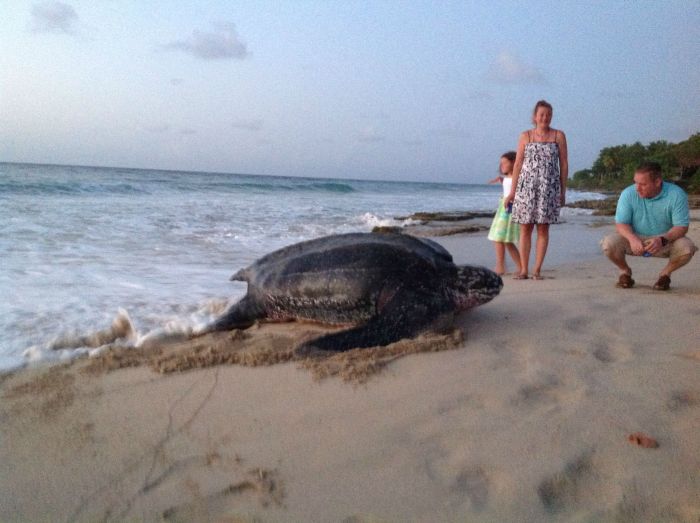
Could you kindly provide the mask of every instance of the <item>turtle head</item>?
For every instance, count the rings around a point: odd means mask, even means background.
[[[465,310],[485,303],[491,300],[498,295],[503,286],[503,282],[500,276],[494,272],[484,267],[478,266],[464,265],[457,267],[457,274],[454,286],[451,290],[452,297],[456,307],[460,310]]]

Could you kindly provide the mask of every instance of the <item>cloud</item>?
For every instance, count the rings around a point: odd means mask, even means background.
[[[539,69],[534,66],[525,63],[516,55],[507,51],[502,51],[496,58],[490,69],[489,76],[492,80],[505,84],[546,83],[546,81]]]
[[[213,32],[206,32],[194,30],[191,37],[185,40],[174,41],[164,46],[166,49],[185,52],[198,58],[207,60],[224,59],[244,59],[250,55],[245,44],[239,40],[234,24],[220,24],[215,27]]]
[[[34,4],[31,9],[31,20],[30,27],[33,32],[53,32],[71,34],[74,32],[73,24],[78,20],[77,14],[73,7],[61,2],[46,2],[38,4]]]
[[[232,123],[232,128],[236,129],[248,131],[256,131],[254,132],[260,131],[263,127],[264,121],[257,119],[252,120],[239,120]]]

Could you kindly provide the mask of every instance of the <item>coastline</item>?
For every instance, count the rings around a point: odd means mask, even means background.
[[[596,249],[598,240],[612,228],[610,220],[592,229],[585,219],[567,218],[567,223],[553,227],[543,281],[512,281],[506,276],[504,290],[494,301],[460,316],[456,323],[465,338],[430,337],[412,346],[416,355],[401,346],[390,357],[333,362],[324,373],[295,361],[259,367],[218,364],[212,348],[210,365],[179,372],[154,372],[145,360],[121,361],[113,371],[82,359],[71,364],[32,368],[6,375],[0,382],[0,495],[1,520],[93,520],[98,519],[284,521],[521,521],[599,520],[604,521],[697,521],[700,516],[700,441],[697,437],[700,355],[696,329],[700,283],[697,259],[674,275],[671,291],[661,294],[650,289],[663,260],[632,259],[637,287],[627,290],[615,289],[616,270]],[[493,252],[484,234],[435,238],[453,253],[456,263],[493,264]],[[262,326],[243,342],[281,340],[287,330],[306,336],[310,326]],[[659,448],[644,448],[627,439],[639,431],[657,440]],[[700,246],[700,214],[693,210],[690,237]],[[334,373],[334,366],[344,366],[357,374]],[[217,340],[224,344],[237,342],[233,335]]]

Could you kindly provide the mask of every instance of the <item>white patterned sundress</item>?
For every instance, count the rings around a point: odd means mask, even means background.
[[[561,186],[559,164],[559,150],[557,142],[529,142],[525,146],[523,163],[518,180],[512,211],[512,220],[517,223],[524,224],[543,224],[556,223],[559,218],[561,202]]]

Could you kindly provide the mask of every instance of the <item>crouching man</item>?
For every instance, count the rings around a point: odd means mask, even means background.
[[[634,175],[634,184],[623,190],[618,201],[615,218],[617,232],[607,236],[600,242],[605,255],[621,270],[616,287],[629,288],[633,286],[632,271],[626,260],[626,255],[662,257],[669,258],[668,264],[663,268],[653,288],[657,290],[668,290],[671,282],[670,274],[690,261],[697,249],[691,240],[686,237],[689,224],[689,211],[687,194],[679,187],[663,181],[661,167],[657,162],[645,162],[638,167]]]

